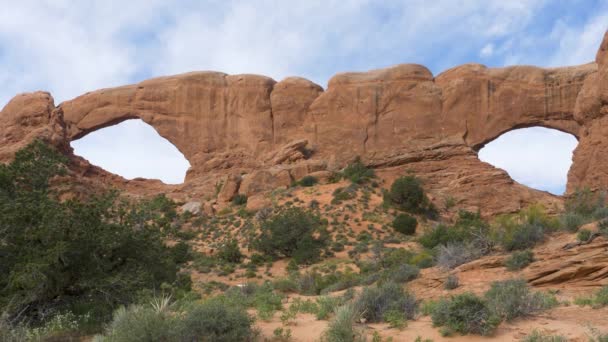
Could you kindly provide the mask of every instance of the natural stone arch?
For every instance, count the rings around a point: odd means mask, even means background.
[[[568,183],[568,193],[581,186],[600,191],[608,186],[608,175],[605,164],[608,139],[608,32],[593,63],[578,66],[555,68],[524,66],[492,68],[477,64],[459,66],[435,76],[423,65],[405,64],[367,72],[339,74],[332,78],[326,90],[305,79],[290,78],[277,83],[268,77],[252,75],[228,75],[216,72],[197,72],[148,80],[134,85],[94,91],[55,107],[49,94],[37,93],[18,96],[3,109],[0,142],[10,146],[0,153],[3,160],[7,160],[15,149],[35,137],[43,136],[62,146],[74,138],[123,119],[137,117],[148,123],[180,150],[193,165],[184,189],[194,196],[213,193],[217,178],[228,173],[239,175],[299,168],[298,176],[311,170],[304,163],[313,162],[337,171],[357,156],[383,174],[398,168],[402,173],[411,168],[424,176],[432,196],[449,190],[463,197],[462,203],[490,214],[514,210],[529,203],[556,199],[515,184],[505,173],[478,161],[476,153],[479,147],[511,129],[536,125],[559,129],[580,137]],[[267,158],[293,145],[294,141],[306,141],[309,161]],[[489,203],[486,199],[495,197],[496,190],[505,195],[501,203]]]
[[[572,167],[572,154],[578,143],[578,138],[572,134],[556,129],[539,126],[532,126],[510,130],[484,145],[478,152],[479,159],[496,167],[505,170],[513,180],[533,189],[550,192],[556,195],[562,195],[566,189],[568,172]],[[552,145],[550,151],[539,145],[545,143]],[[543,136],[543,141],[538,141],[538,136]]]
[[[70,144],[76,155],[84,158],[107,171],[128,179],[148,180],[157,179],[168,185],[182,184],[189,168],[190,164],[183,154],[169,141],[158,134],[154,127],[137,118],[125,118],[105,125],[73,139]],[[137,140],[140,138],[146,141]],[[134,141],[134,136],[138,138]]]

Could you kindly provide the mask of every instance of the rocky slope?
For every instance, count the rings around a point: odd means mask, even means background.
[[[459,66],[435,76],[424,66],[407,64],[367,72],[338,74],[330,80],[327,89],[301,78],[290,78],[277,82],[267,77],[254,75],[228,75],[216,72],[197,72],[148,80],[137,84],[91,92],[56,106],[50,94],[41,92],[18,95],[0,112],[0,160],[9,161],[14,152],[35,138],[47,140],[70,154],[69,142],[96,130],[133,118],[139,118],[151,125],[182,152],[191,164],[185,183],[178,187],[145,180],[127,181],[98,169],[75,157],[75,172],[85,181],[110,183],[120,188],[143,194],[163,191],[180,198],[222,202],[229,200],[237,193],[252,195],[283,186],[312,173],[322,179],[331,171],[338,170],[358,156],[387,180],[411,170],[423,179],[436,202],[449,195],[454,197],[460,207],[480,210],[485,215],[515,211],[532,202],[544,202],[549,207],[560,206],[561,199],[546,193],[532,190],[514,182],[505,172],[479,160],[476,151],[508,130],[532,126],[550,127],[573,134],[580,140],[568,178],[567,194],[582,186],[597,190],[608,185],[608,174],[604,158],[608,145],[607,119],[608,109],[608,36],[607,32],[594,62],[579,66],[548,69],[526,66],[491,68],[476,64]],[[224,185],[217,199],[218,184]]]

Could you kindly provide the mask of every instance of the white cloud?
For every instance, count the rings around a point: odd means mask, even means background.
[[[494,46],[492,43],[488,43],[481,49],[480,54],[481,57],[486,58],[492,56],[494,52]]]

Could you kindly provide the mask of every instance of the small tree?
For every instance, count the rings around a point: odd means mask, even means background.
[[[400,233],[407,235],[414,235],[416,231],[417,223],[418,225],[416,218],[407,214],[398,214],[393,221],[392,225],[395,230]]]
[[[218,257],[223,261],[231,263],[240,263],[243,257],[237,242],[234,238],[226,243],[222,246],[220,248],[218,252]]]
[[[389,191],[385,193],[385,203],[396,208],[413,213],[419,213],[423,212],[429,208],[429,202],[425,194],[420,180],[414,176],[410,175],[396,179],[393,183]]]
[[[299,263],[309,263],[319,258],[322,249],[326,246],[328,239],[327,233],[323,226],[319,217],[311,212],[295,207],[284,210],[271,219],[262,222],[261,227],[261,232],[253,246],[261,252],[267,255],[275,257],[293,257]]]

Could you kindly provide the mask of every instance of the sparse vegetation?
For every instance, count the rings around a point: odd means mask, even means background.
[[[234,238],[221,246],[218,251],[217,256],[222,261],[230,263],[240,263],[244,256],[243,255],[240,250],[238,243]]]
[[[255,248],[264,254],[275,257],[293,257],[297,263],[309,263],[318,260],[321,254],[321,250],[326,246],[328,239],[324,226],[319,217],[311,212],[295,207],[284,210],[275,216],[261,223],[261,232],[256,240]]]
[[[581,297],[576,299],[575,302],[578,305],[583,306],[588,305],[594,308],[600,308],[608,306],[608,286],[604,286],[590,297]]]
[[[527,335],[523,340],[525,342],[567,342],[568,340],[564,336],[558,335],[552,335],[543,333],[537,330],[534,330],[531,334]]]
[[[358,156],[354,161],[347,166],[342,172],[343,177],[349,180],[355,184],[360,184],[364,183],[369,180],[375,176],[374,170],[369,168],[363,163]]]
[[[238,206],[241,205],[245,205],[247,202],[248,198],[246,195],[242,194],[237,194],[233,197],[232,202],[233,204]]]
[[[577,240],[580,242],[587,242],[591,237],[592,233],[590,230],[586,229],[582,229],[578,231],[577,236]]]
[[[526,250],[522,251],[514,251],[509,258],[505,259],[505,265],[508,270],[513,271],[520,270],[526,267],[534,261],[534,253],[530,250]]]

